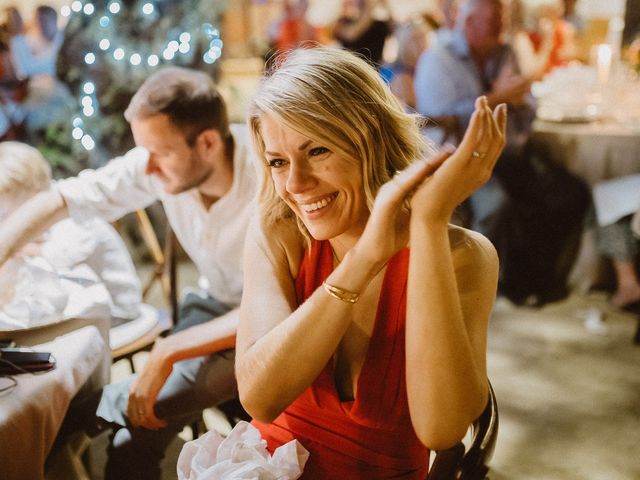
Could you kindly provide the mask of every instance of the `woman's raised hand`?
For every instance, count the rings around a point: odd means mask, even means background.
[[[506,121],[507,109],[505,104],[498,105],[492,113],[485,96],[476,99],[475,109],[468,128],[460,145],[438,169],[421,183],[411,200],[412,217],[429,221],[439,221],[448,222],[454,209],[489,179],[506,141]]]
[[[397,172],[393,179],[389,181],[380,188],[377,194],[372,211],[364,231],[356,246],[357,250],[364,250],[369,258],[376,262],[383,264],[398,251],[407,245],[409,237],[409,225],[410,213],[402,208],[406,199],[410,197],[411,193],[430,175],[434,173],[453,152],[453,148],[447,148],[435,154],[428,160],[421,160],[414,163],[401,172]]]
[[[479,97],[467,131],[459,147],[455,150],[451,147],[446,147],[427,160],[420,160],[395,175],[393,179],[381,187],[378,193],[367,225],[357,245],[357,249],[366,249],[367,255],[375,261],[384,263],[394,254],[408,244],[409,234],[408,226],[410,218],[417,217],[428,220],[448,222],[453,211],[457,206],[490,178],[494,166],[505,144],[506,128],[506,105],[500,105],[492,112],[485,97]],[[411,213],[407,212],[402,209],[405,200],[411,198]]]

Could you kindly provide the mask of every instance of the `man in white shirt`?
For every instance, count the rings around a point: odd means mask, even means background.
[[[158,71],[148,78],[132,99],[124,115],[130,123],[137,147],[98,170],[81,172],[79,176],[58,182],[55,188],[36,197],[5,222],[0,230],[0,265],[13,252],[39,231],[67,215],[80,220],[95,216],[111,221],[157,200],[162,202],[169,222],[180,242],[200,272],[206,291],[187,298],[179,314],[180,320],[171,335],[156,342],[142,371],[123,382],[105,387],[97,412],[98,416],[119,428],[112,437],[105,478],[132,479],[160,478],[159,464],[169,443],[184,426],[197,418],[203,408],[216,405],[238,396],[233,369],[235,338],[242,285],[242,247],[256,189],[256,181],[248,135],[243,125],[229,126],[224,102],[205,73],[170,66]]]

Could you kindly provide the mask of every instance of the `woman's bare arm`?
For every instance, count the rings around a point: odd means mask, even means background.
[[[353,318],[354,305],[331,297],[321,286],[297,310],[294,278],[302,252],[302,244],[298,234],[282,227],[270,230],[268,239],[259,223],[254,221],[249,229],[245,251],[245,279],[237,339],[236,370],[241,401],[249,413],[258,420],[269,422],[277,416],[311,384],[335,352]],[[351,291],[363,292],[370,280],[380,270],[380,266],[350,251],[328,278],[328,282]]]
[[[497,255],[489,242],[480,235],[449,227],[448,221],[454,208],[488,179],[504,145],[506,122],[506,111],[503,105],[491,113],[486,98],[480,98],[465,137],[456,151],[438,170],[421,184],[411,201],[410,246],[411,251],[408,282],[406,346],[407,390],[412,421],[417,434],[423,443],[433,449],[447,448],[461,440],[471,422],[482,412],[487,396],[486,353],[486,332],[497,284]]]

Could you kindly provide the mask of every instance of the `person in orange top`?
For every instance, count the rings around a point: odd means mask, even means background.
[[[306,14],[308,7],[308,0],[285,0],[283,4],[283,9],[282,16],[271,25],[269,35],[276,52],[285,52],[301,46],[306,42],[312,43],[319,40],[317,29],[306,20]]]
[[[538,28],[530,33],[530,37],[536,52],[542,51],[549,47],[545,45],[550,41],[551,45],[547,57],[547,61],[542,72],[545,74],[557,67],[562,66],[577,58],[576,32],[572,24],[562,18],[563,8],[559,0],[551,0],[539,6],[535,14],[537,21]]]
[[[467,133],[458,149],[432,153],[419,128],[419,118],[406,112],[371,65],[350,52],[332,47],[292,51],[263,82],[250,107],[248,121],[262,173],[260,207],[249,227],[245,249],[245,280],[237,339],[236,372],[241,401],[272,451],[294,437],[310,452],[302,479],[425,479],[428,468],[428,449],[445,449],[457,443],[487,403],[486,341],[488,321],[496,293],[498,270],[496,251],[481,234],[448,224],[453,209],[488,179],[505,141],[506,107],[500,105],[492,112],[485,97],[479,98]]]

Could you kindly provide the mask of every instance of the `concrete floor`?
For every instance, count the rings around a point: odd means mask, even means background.
[[[492,479],[630,479],[640,479],[640,347],[631,342],[638,321],[634,316],[621,314],[608,307],[604,296],[593,295],[589,297],[575,296],[539,310],[516,308],[500,298],[496,304],[490,328],[488,351],[488,370],[498,400],[500,416],[499,436],[494,458]],[[604,313],[604,323],[587,328],[583,317],[591,309],[598,309]]]
[[[626,480],[640,479],[640,347],[631,342],[638,321],[634,316],[618,312],[608,307],[605,295],[595,295],[573,296],[567,300],[538,309],[517,308],[504,299],[497,300],[491,322],[488,345],[488,363],[489,375],[497,396],[500,416],[499,434],[490,476],[492,480],[522,479],[577,480],[587,479]],[[175,478],[175,461],[188,432],[174,442],[165,463],[164,479]],[[195,284],[195,271],[189,263],[179,268],[179,283],[181,287]],[[600,310],[605,320],[586,327],[584,317]],[[215,416],[207,415],[207,423],[214,428],[226,428]],[[117,364],[113,368],[114,377],[119,378],[127,373],[125,365]],[[94,478],[101,478],[99,465],[103,461],[99,454],[93,456],[97,463],[93,468]],[[158,292],[152,292],[151,303],[161,303]]]

